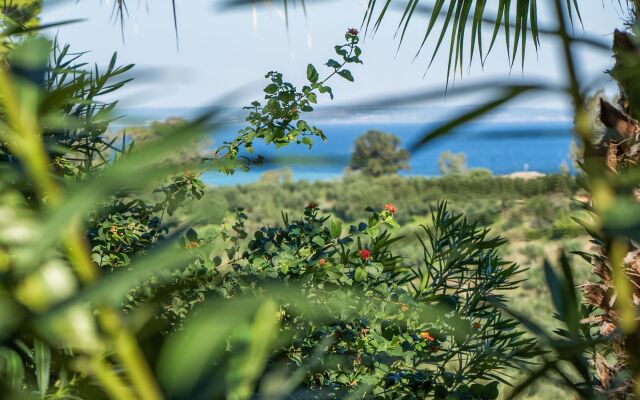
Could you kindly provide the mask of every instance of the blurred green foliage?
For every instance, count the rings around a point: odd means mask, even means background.
[[[445,151],[439,156],[438,163],[440,174],[444,176],[449,175],[462,174],[467,172],[468,166],[467,168],[466,155],[463,153],[453,153],[449,151]]]
[[[396,206],[389,203],[347,228],[339,219],[321,215],[317,204],[307,204],[301,220],[283,215],[283,227],[247,228],[249,217],[240,209],[210,232],[198,234],[196,221],[177,217],[181,206],[204,198],[206,189],[197,176],[204,170],[229,170],[249,166],[239,148],[250,151],[252,141],[309,144],[306,136],[321,136],[321,131],[302,125],[296,109],[307,113],[315,101],[314,90],[331,93],[325,83],[334,74],[353,81],[344,64],[361,62],[356,29],[345,34],[347,44],[334,49],[344,62],[328,61],[331,74],[321,82],[313,65],[306,70],[309,84],[299,92],[276,71],[267,75],[271,82],[265,89],[266,106],[254,103],[247,120],[250,127],[210,156],[175,157],[185,147],[216,127],[216,111],[208,112],[191,121],[168,121],[137,132],[107,135],[116,103],[101,100],[125,85],[131,65],[118,67],[115,54],[106,70],[85,67],[80,55],[34,34],[16,43],[0,68],[0,87],[2,108],[0,198],[0,305],[4,317],[0,323],[0,392],[3,398],[115,399],[286,398],[363,396],[390,400],[400,396],[498,398],[498,384],[509,379],[504,371],[539,355],[534,343],[498,307],[505,302],[504,292],[514,287],[520,268],[501,259],[497,250],[505,241],[450,211],[440,202],[417,240],[423,250],[422,263],[407,263],[393,248],[402,238],[397,235]]]
[[[434,2],[423,46],[442,12],[446,14],[433,56],[451,27],[449,65],[462,70],[466,25],[471,24],[471,49],[484,58],[503,29],[512,64],[531,36],[536,47],[541,32],[560,39],[568,85],[550,88],[571,96],[576,112],[576,132],[581,141],[581,185],[591,196],[578,203],[584,210],[576,220],[591,237],[592,250],[564,243],[591,265],[596,276],[576,291],[575,268],[564,253],[542,267],[549,300],[537,311],[555,315],[557,324],[544,324],[508,304],[506,291],[519,290],[521,268],[502,259],[503,240],[482,226],[492,224],[505,231],[517,229],[524,238],[568,239],[578,234],[570,220],[577,213],[548,193],[576,194],[575,184],[567,174],[527,181],[492,177],[483,170],[436,180],[350,177],[308,197],[324,203],[308,203],[299,218],[282,212],[282,222],[252,221],[252,213],[238,207],[246,199],[256,208],[254,189],[281,198],[277,204],[299,208],[291,184],[274,184],[272,178],[249,188],[216,189],[212,216],[177,212],[208,192],[198,177],[207,170],[231,172],[262,160],[251,156],[255,139],[281,147],[294,143],[312,145],[312,137],[324,138],[322,131],[299,118],[317,102],[318,93],[334,94],[325,82],[334,76],[355,80],[346,64],[361,63],[358,30],[349,29],[335,51],[341,61],[328,60],[329,74],[323,80],[313,65],[307,66],[307,83],[299,90],[276,71],[268,72],[264,98],[248,106],[247,127],[209,156],[175,157],[185,143],[193,143],[219,126],[217,111],[207,111],[193,120],[150,126],[151,139],[136,142],[106,135],[116,104],[102,99],[127,84],[131,65],[119,67],[115,55],[106,69],[88,67],[68,48],[37,35],[39,2],[25,1],[5,4],[0,72],[0,325],[0,393],[3,398],[117,399],[280,398],[423,398],[496,399],[515,368],[525,378],[507,394],[513,397],[528,391],[543,378],[584,398],[632,398],[640,393],[638,301],[638,134],[637,39],[637,1],[629,1],[628,32],[614,32],[614,66],[610,72],[622,91],[617,105],[600,100],[599,120],[605,127],[599,136],[582,90],[573,49],[576,42],[602,48],[597,40],[575,38],[570,30],[577,1],[553,1],[557,30],[538,31],[536,1],[516,3],[515,26],[510,22],[512,2],[500,1],[495,20],[485,18],[485,1]],[[496,96],[425,134],[414,149],[530,91],[551,89],[545,85],[499,86]],[[377,29],[391,4],[388,0],[380,10],[372,0],[365,13],[365,24]],[[414,1],[407,4],[400,23],[401,41],[414,12],[426,11]],[[481,30],[487,21],[494,29],[489,50],[482,50]],[[448,209],[443,196],[458,200],[468,219]],[[362,213],[364,203],[393,192],[392,196]],[[540,250],[526,245],[521,252],[528,258],[540,257]],[[538,288],[540,273],[522,287]],[[237,209],[234,215],[221,215],[223,205]],[[469,188],[482,201],[469,203]],[[398,252],[400,243],[419,252]],[[122,12],[126,2],[118,0],[114,7]],[[417,234],[411,245],[404,232]],[[319,208],[333,210],[335,215],[324,215]]]

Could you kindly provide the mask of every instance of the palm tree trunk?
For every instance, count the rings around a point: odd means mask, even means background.
[[[597,327],[601,335],[609,339],[608,346],[595,352],[592,361],[594,365],[600,391],[608,397],[615,399],[633,398],[635,389],[634,376],[628,376],[629,370],[636,370],[635,365],[640,358],[637,329],[632,333],[626,332],[621,328],[620,292],[616,285],[614,268],[621,268],[625,282],[632,291],[631,301],[634,307],[640,306],[640,250],[633,241],[627,240],[627,252],[619,266],[611,266],[611,252],[614,239],[602,231],[602,236],[593,241],[599,244],[591,259],[592,271],[599,279],[595,282],[587,282],[582,286],[585,302],[599,310],[584,322]],[[613,52],[616,63],[610,74],[618,84],[620,89],[620,97],[616,106],[602,99],[600,103],[599,119],[607,129],[600,141],[593,148],[594,154],[587,155],[601,160],[602,168],[599,178],[613,183],[617,175],[636,166],[640,158],[638,135],[640,131],[640,124],[636,118],[640,117],[640,47],[636,38],[627,32],[615,31],[614,36]],[[618,196],[627,196],[636,201],[640,201],[640,190],[635,189],[625,193],[614,193]]]

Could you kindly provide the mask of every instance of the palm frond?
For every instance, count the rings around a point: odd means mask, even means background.
[[[439,52],[446,36],[450,36],[448,56],[448,82],[452,72],[462,71],[465,60],[465,54],[469,53],[469,64],[473,61],[473,55],[476,49],[483,65],[501,32],[504,37],[510,65],[513,66],[519,53],[524,66],[527,43],[532,42],[537,51],[540,41],[540,30],[538,26],[538,9],[537,0],[499,0],[496,8],[492,9],[493,16],[487,16],[488,0],[452,0],[448,2],[443,0],[425,1],[421,5],[419,0],[410,0],[404,4],[403,12],[397,27],[400,45],[404,42],[410,21],[426,14],[426,20],[421,20],[425,25],[425,33],[416,53],[416,57],[422,52],[431,36],[437,35],[429,64],[430,66]],[[380,27],[392,6],[392,0],[385,0],[383,4],[375,0],[369,0],[362,24],[374,34]],[[575,14],[581,22],[577,0],[567,0],[567,11],[573,23]],[[488,48],[484,52],[482,32],[485,28],[492,29],[491,39]],[[438,20],[442,20],[442,25],[439,31],[434,29]]]
[[[526,54],[527,43],[532,42],[536,50],[539,46],[541,30],[538,25],[538,7],[537,0],[499,0],[497,6],[491,9],[492,16],[487,16],[487,5],[493,3],[486,0],[423,0],[408,0],[401,5],[402,14],[397,27],[399,38],[399,47],[405,40],[408,27],[414,18],[427,14],[427,19],[424,34],[416,52],[416,57],[421,54],[430,37],[438,35],[429,63],[430,67],[439,52],[446,36],[450,36],[448,60],[447,83],[453,73],[462,72],[465,61],[465,55],[468,54],[470,64],[472,64],[476,50],[483,66],[501,32],[504,37],[510,65],[514,66],[519,53],[523,67]],[[368,5],[363,18],[363,26],[374,33],[379,29],[389,10],[396,9],[394,0],[368,0]],[[269,0],[224,0],[218,5],[223,9],[239,8],[267,2]],[[306,0],[281,0],[285,16],[285,25],[289,24],[289,9],[300,4],[306,16]],[[566,8],[572,25],[576,19],[582,22],[577,0],[566,0]],[[114,17],[119,20],[122,28],[127,10],[127,0],[117,0],[114,4]],[[179,42],[177,9],[175,0],[171,0],[173,19],[177,47]],[[483,32],[486,28],[492,30],[489,46],[483,46]],[[433,31],[439,19],[443,21],[439,32]]]

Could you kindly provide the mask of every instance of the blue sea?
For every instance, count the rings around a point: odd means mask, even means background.
[[[570,165],[569,149],[572,138],[572,126],[571,122],[512,123],[486,122],[466,125],[446,136],[428,143],[410,156],[410,170],[400,172],[402,175],[421,176],[439,176],[438,159],[440,154],[447,150],[456,153],[466,153],[468,168],[487,168],[497,176],[521,171],[535,171],[543,173],[554,173],[559,171],[561,163],[565,162]],[[255,153],[266,157],[267,163],[263,166],[254,168],[249,172],[238,172],[229,176],[216,173],[208,173],[203,177],[206,183],[212,185],[230,185],[256,182],[265,171],[287,167],[292,171],[294,179],[311,181],[336,179],[343,175],[356,139],[368,130],[378,130],[398,135],[406,148],[438,125],[434,123],[319,123],[315,124],[324,131],[327,137],[326,143],[317,138],[311,150],[306,145],[292,145],[280,149],[255,142]],[[217,144],[232,137],[238,128],[230,126],[212,134],[213,141]]]

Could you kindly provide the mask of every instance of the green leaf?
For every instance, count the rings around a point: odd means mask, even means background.
[[[264,92],[268,94],[272,94],[276,93],[278,89],[278,85],[274,83],[271,83],[273,84],[269,84],[266,88],[265,86]]]
[[[400,227],[400,226],[396,221],[392,219],[389,219],[385,221],[388,225],[395,229],[399,229]]]
[[[317,95],[314,93],[310,93],[307,95],[307,99],[312,103],[317,103]]]
[[[325,65],[331,68],[337,69],[341,67],[341,64],[337,61],[333,59],[330,59]]]
[[[567,309],[564,296],[563,287],[560,280],[555,272],[549,263],[545,261],[544,264],[544,270],[545,276],[549,290],[550,291],[553,303],[558,313],[561,318],[566,318]]]
[[[34,363],[38,387],[41,399],[44,399],[48,391],[51,369],[51,352],[49,346],[36,338],[34,341]]]
[[[340,220],[334,219],[331,221],[330,228],[330,232],[332,239],[336,239],[340,237],[342,233],[342,223]]]
[[[325,86],[323,86],[319,88],[320,93],[329,93],[331,99],[333,99],[334,98],[331,87]]]
[[[311,241],[320,247],[324,247],[326,243],[325,243],[324,239],[323,239],[319,236],[315,236]]]
[[[308,146],[311,148],[313,144],[313,140],[309,137],[305,137],[301,139],[302,143]]]
[[[482,389],[481,394],[483,399],[490,400],[494,400],[498,398],[499,394],[499,390],[498,388],[499,382],[495,381],[494,381],[485,385]]]
[[[533,86],[514,86],[505,88],[505,91],[495,98],[453,119],[432,131],[425,134],[415,143],[411,147],[412,152],[423,146],[427,143],[433,140],[449,133],[459,126],[474,120],[494,110],[500,106],[508,102],[525,93],[537,88]]]
[[[361,267],[358,267],[355,271],[354,278],[356,282],[361,282],[365,280],[367,276],[367,273],[365,269]]]
[[[341,56],[346,57],[348,54],[347,50],[343,49],[343,47],[339,45],[336,45],[335,48],[336,53]]]
[[[379,227],[377,226],[371,226],[367,229],[367,233],[372,237],[374,237],[378,236],[379,232]]]
[[[232,399],[245,400],[251,398],[255,390],[255,383],[264,369],[268,359],[274,339],[278,330],[278,321],[276,317],[278,309],[277,305],[273,301],[268,300],[259,307],[252,323],[248,330],[248,346],[238,346],[242,351],[233,357],[227,370],[227,398]]]
[[[278,94],[277,98],[281,101],[285,103],[292,102],[295,98],[295,92],[289,91],[283,91]]]
[[[197,241],[198,239],[198,235],[196,231],[192,229],[188,229],[185,235],[185,237],[190,241]]]
[[[315,83],[318,82],[319,76],[319,75],[315,67],[311,64],[309,64],[307,68],[307,78],[311,83]]]
[[[0,376],[4,377],[6,382],[14,389],[18,390],[21,389],[24,379],[25,373],[22,358],[13,350],[6,348],[0,348]]]
[[[247,322],[257,307],[256,301],[251,299],[221,303],[212,301],[207,304],[186,323],[184,330],[176,333],[166,341],[160,352],[158,367],[160,380],[170,393],[177,394],[189,393],[202,377],[199,373],[206,370],[210,363],[226,350],[228,336],[234,328]]]
[[[337,73],[345,79],[351,82],[354,82],[354,79],[352,73],[348,70],[341,70]]]
[[[0,294],[0,315],[3,315],[0,319],[0,340],[4,340],[19,323],[23,317],[24,310],[15,304],[14,301],[10,300],[8,296],[4,294]]]

